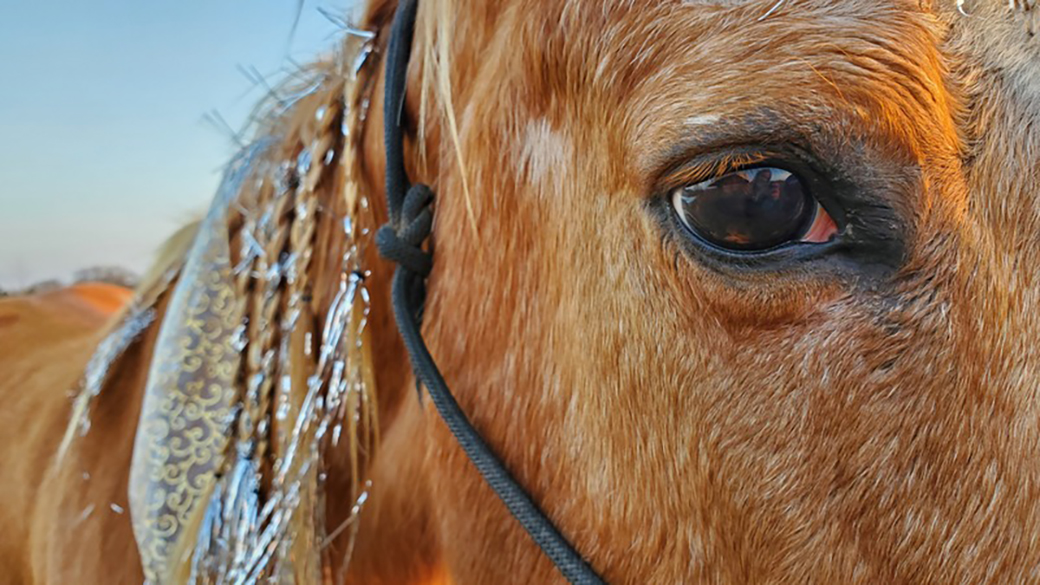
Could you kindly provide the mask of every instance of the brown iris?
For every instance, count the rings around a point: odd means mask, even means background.
[[[673,205],[682,223],[704,241],[724,249],[739,251],[762,251],[791,242],[823,243],[830,239],[837,231],[834,221],[809,194],[798,177],[788,171],[773,167],[759,167],[726,174],[715,179],[679,188],[673,192]]]

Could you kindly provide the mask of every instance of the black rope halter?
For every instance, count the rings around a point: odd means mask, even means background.
[[[591,585],[604,583],[512,476],[471,423],[454,398],[429,352],[420,333],[421,312],[425,298],[425,281],[432,269],[432,255],[421,247],[432,231],[432,190],[423,184],[410,184],[404,165],[403,129],[401,125],[407,74],[416,17],[417,0],[401,0],[394,19],[386,59],[385,104],[386,192],[389,220],[376,234],[376,242],[381,255],[397,264],[392,283],[392,301],[395,318],[416,376],[427,389],[438,412],[468,457],[507,508],[568,581],[574,584]]]

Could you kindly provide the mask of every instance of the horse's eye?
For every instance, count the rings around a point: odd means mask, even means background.
[[[799,177],[788,171],[773,167],[758,167],[730,173],[714,179],[676,189],[672,194],[674,208],[683,224],[698,237],[714,246],[728,250],[747,252],[764,251],[790,242],[825,243],[837,233],[836,224],[819,203],[808,193]]]

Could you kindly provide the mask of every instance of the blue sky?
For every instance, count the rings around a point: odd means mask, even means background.
[[[296,34],[290,39],[297,0],[0,0],[0,288],[13,288],[47,278],[67,278],[75,269],[111,263],[140,271],[146,267],[156,247],[181,224],[204,211],[215,190],[222,165],[234,151],[229,136],[203,120],[208,112],[217,111],[237,129],[264,92],[238,70],[253,67],[274,80],[290,66],[288,58],[304,63],[335,42],[337,28],[317,10],[321,8],[343,15],[349,0],[306,0]]]

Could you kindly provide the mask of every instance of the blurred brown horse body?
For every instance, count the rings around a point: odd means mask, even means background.
[[[612,583],[747,582],[1038,582],[1040,578],[1040,55],[1032,1],[804,0],[771,1],[423,0],[405,115],[413,136],[411,176],[437,187],[436,259],[423,331],[459,402],[519,479],[596,569]],[[140,583],[143,577],[128,514],[127,483],[141,397],[157,327],[149,327],[117,362],[68,465],[50,466],[69,420],[69,393],[100,338],[104,312],[57,298],[0,301],[0,527],[0,581],[15,583]],[[347,575],[349,583],[417,583],[446,578],[462,583],[552,583],[558,575],[478,477],[426,403],[420,408],[387,307],[388,265],[369,256],[370,321],[382,442],[366,463],[372,486]],[[895,257],[847,256],[843,261],[748,273],[701,261],[649,209],[675,173],[691,175],[727,147],[784,151],[790,146],[821,164],[869,203],[891,210]],[[358,148],[359,180],[382,219],[381,86],[377,79]],[[372,0],[362,23],[384,47],[394,2]],[[305,101],[285,115],[313,119],[323,104]],[[871,231],[850,211],[843,238]],[[342,523],[343,506],[330,506],[328,526]]]
[[[100,340],[104,324],[122,307],[130,301],[133,292],[116,286],[90,284],[26,297],[0,299],[0,371],[3,375],[3,394],[6,404],[0,412],[0,440],[3,444],[4,479],[0,483],[0,521],[7,528],[0,537],[0,578],[12,583],[33,582],[28,571],[29,536],[38,510],[45,509],[50,501],[40,489],[43,476],[50,468],[48,462],[67,427],[71,392],[85,365]]]

